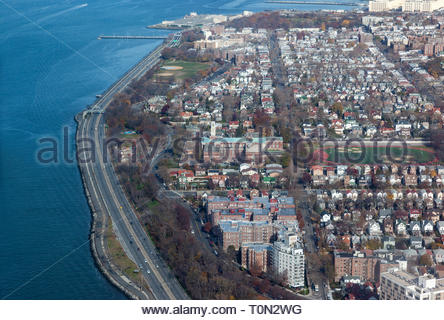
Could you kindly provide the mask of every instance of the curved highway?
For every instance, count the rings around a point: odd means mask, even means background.
[[[119,183],[112,164],[109,160],[108,152],[104,146],[105,138],[103,113],[115,94],[121,92],[132,80],[140,78],[145,72],[159,62],[162,49],[166,46],[177,46],[181,36],[179,32],[169,43],[160,46],[135,66],[119,80],[90,108],[79,116],[79,120],[77,140],[77,149],[79,165],[84,176],[89,193],[96,210],[111,217],[114,229],[122,246],[127,254],[139,267],[142,275],[149,287],[152,294],[151,298],[160,299],[188,299],[187,295],[171,271],[158,254],[154,245],[143,228]],[[144,298],[149,298],[146,294]]]

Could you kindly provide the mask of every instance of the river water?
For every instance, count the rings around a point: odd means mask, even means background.
[[[231,1],[175,0],[0,0],[0,107],[0,198],[0,298],[15,299],[125,299],[124,295],[107,281],[95,266],[89,248],[88,237],[91,217],[78,170],[74,162],[74,148],[73,144],[75,129],[74,115],[94,101],[95,97],[115,81],[142,57],[159,44],[159,40],[96,40],[99,34],[157,35],[169,33],[161,30],[148,30],[144,26],[181,17],[193,10],[199,13],[238,13],[244,10],[261,11],[267,9],[289,8],[288,5],[266,4],[262,1],[237,0]],[[37,158],[38,151],[51,146],[38,140],[47,138],[57,141],[59,159],[48,164],[39,162]],[[321,6],[291,6],[305,10],[319,9]],[[67,147],[63,146],[63,127],[67,132]]]

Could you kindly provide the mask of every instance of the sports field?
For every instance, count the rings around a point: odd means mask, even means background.
[[[314,153],[315,160],[325,163],[348,164],[352,163],[359,164],[381,164],[398,163],[421,164],[425,164],[435,162],[436,158],[433,150],[424,146],[408,146],[404,147],[400,146],[380,147],[367,146],[363,147],[356,146],[344,147],[326,147],[318,149]]]
[[[178,60],[170,59],[163,64],[160,72],[156,75],[161,76],[173,76],[177,79],[181,80],[192,77],[194,75],[198,72],[205,69],[209,68],[209,63],[193,62]]]

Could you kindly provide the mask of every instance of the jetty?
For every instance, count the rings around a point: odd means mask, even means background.
[[[130,35],[101,35],[96,38],[100,40],[103,39],[166,39],[168,38],[167,34],[166,36],[148,36]]]

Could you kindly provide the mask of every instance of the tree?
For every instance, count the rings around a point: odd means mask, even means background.
[[[312,179],[311,175],[308,172],[304,172],[302,176],[302,179],[303,183],[307,185],[311,183]]]
[[[240,178],[238,174],[229,174],[227,179],[225,183],[227,187],[232,188],[238,188],[240,184]]]
[[[233,245],[229,245],[231,246],[228,246],[227,250],[227,254],[231,260],[237,261],[237,252],[234,246]]]
[[[296,214],[300,229],[303,229],[305,225],[304,220],[302,213],[300,209],[297,209],[297,214]]]
[[[342,116],[343,112],[343,106],[341,102],[335,102],[332,106],[332,111],[338,114],[338,116]]]
[[[431,137],[431,144],[436,153],[437,156],[441,161],[444,160],[444,130],[442,129],[438,129],[436,130],[432,130],[430,134],[431,134],[430,139]]]
[[[227,96],[223,96],[222,100],[223,106],[223,117],[226,123],[230,121],[235,120],[235,111],[238,103],[237,99],[238,98],[231,95],[225,95]]]
[[[262,269],[258,266],[255,264],[253,265],[252,265],[250,269],[249,268],[250,273],[252,276],[257,277],[261,275],[262,273]]]
[[[351,176],[356,177],[354,178],[358,177],[359,173],[357,169],[352,167],[348,167],[350,168],[347,168],[346,173]]]
[[[333,259],[331,254],[320,255],[322,265],[321,270],[328,278],[331,281],[335,280],[334,279],[335,272]]]
[[[204,228],[202,228],[204,232],[208,233],[210,232],[212,228],[212,224],[210,222],[206,222],[203,227]]]
[[[287,168],[291,160],[290,154],[287,152],[285,152],[281,157],[280,162],[283,168]]]
[[[380,248],[381,246],[381,242],[379,240],[375,239],[370,239],[370,241],[369,239],[365,245],[368,249],[372,250],[376,250]]]
[[[190,226],[190,219],[188,210],[184,207],[180,205],[177,205],[176,207],[177,221],[180,227],[184,230],[188,230]]]
[[[254,125],[257,127],[266,127],[271,125],[271,120],[269,116],[261,109],[259,109],[255,111],[253,118]]]
[[[419,265],[428,266],[432,266],[433,262],[430,255],[429,254],[425,254],[421,256],[419,260]]]
[[[211,178],[208,180],[208,189],[213,190],[214,190],[216,186]]]
[[[346,251],[350,249],[350,247],[346,242],[339,238],[336,241],[336,247],[341,250],[344,251]]]

